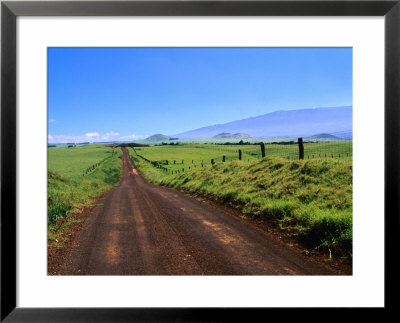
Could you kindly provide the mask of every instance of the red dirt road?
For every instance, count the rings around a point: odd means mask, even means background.
[[[108,192],[94,209],[90,217],[83,227],[59,271],[60,275],[330,275],[335,274],[327,267],[309,260],[297,251],[287,246],[267,233],[246,221],[210,204],[200,201],[174,190],[149,184],[135,169],[125,148],[123,151],[123,172],[120,185]]]

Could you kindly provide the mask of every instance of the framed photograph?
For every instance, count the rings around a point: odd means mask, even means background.
[[[244,314],[274,308],[393,308],[395,304],[391,294],[397,285],[394,260],[398,241],[399,95],[399,26],[400,4],[396,1],[263,1],[41,1],[3,1],[1,5],[1,159],[1,320],[6,322],[29,321],[186,321],[235,321],[239,309]]]

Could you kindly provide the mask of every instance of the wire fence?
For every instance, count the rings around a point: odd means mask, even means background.
[[[304,142],[303,140],[302,144],[298,142],[264,143],[265,151],[264,157],[262,151],[261,144],[257,147],[256,145],[241,147],[243,154],[246,155],[257,158],[268,157],[281,157],[290,160],[320,158],[337,158],[352,157],[352,141],[343,141],[321,142]],[[301,151],[301,146],[302,148],[302,154]]]
[[[114,148],[111,155],[104,158],[100,161],[89,166],[84,170],[82,172],[82,176],[84,176],[90,174],[92,172],[102,164],[109,158],[113,157],[114,155]]]
[[[224,162],[231,162],[237,160],[250,162],[264,158],[274,157],[278,157],[290,160],[325,159],[342,158],[352,158],[352,138],[340,137],[330,138],[317,137],[319,138],[297,138],[297,140],[261,142],[256,144],[215,144],[177,145],[168,147],[142,148],[136,148],[135,153],[141,158],[157,167],[162,168],[167,172],[178,173],[197,168]]]

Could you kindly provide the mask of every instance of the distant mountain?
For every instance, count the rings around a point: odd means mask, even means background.
[[[156,142],[169,141],[170,139],[170,137],[165,135],[160,134],[157,134],[153,135],[143,140],[146,141],[151,141]]]
[[[338,137],[330,134],[326,134],[325,133],[321,134],[318,134],[304,138],[306,140],[326,140],[331,141],[335,140],[339,140],[342,139]]]
[[[278,111],[255,117],[235,121],[223,124],[219,124],[208,126],[174,135],[180,139],[210,138],[218,135],[222,133],[236,133],[247,134],[251,136],[260,138],[283,137],[305,137],[312,136],[316,134],[330,134],[340,132],[352,132],[352,106],[345,107],[336,107],[293,110]]]
[[[253,139],[253,137],[247,134],[241,133],[237,133],[233,134],[229,133],[221,133],[212,137],[214,139],[237,139],[241,140],[248,139]]]
[[[335,136],[342,139],[352,139],[352,131],[346,131],[342,132],[334,133]]]

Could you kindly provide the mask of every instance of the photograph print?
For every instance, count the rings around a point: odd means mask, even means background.
[[[140,47],[118,48],[49,47],[47,55],[48,123],[48,229],[48,275],[352,275],[353,220],[353,125],[353,48],[270,48]]]

